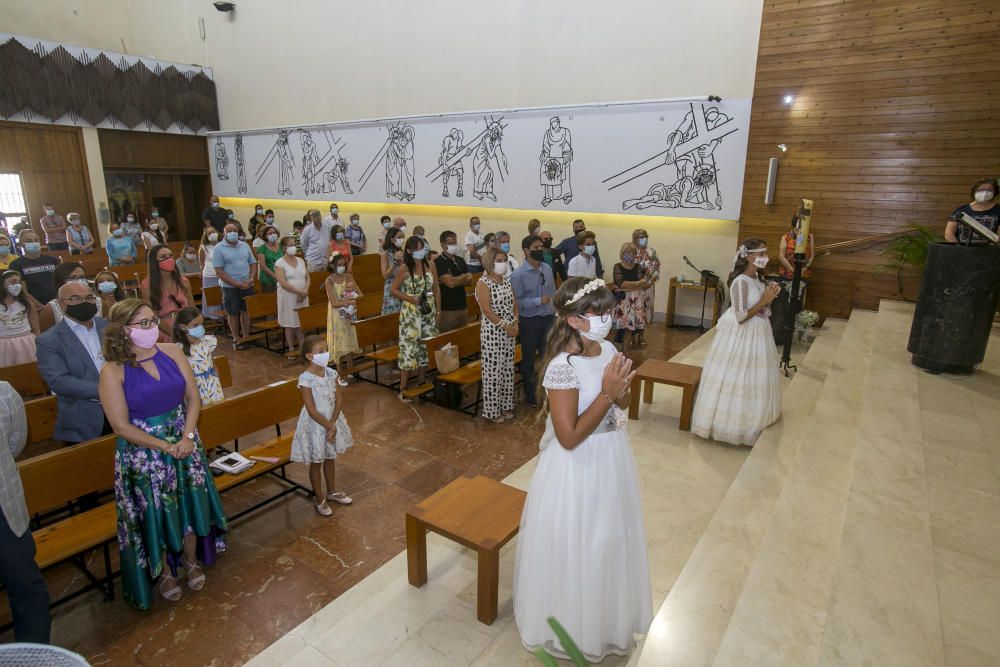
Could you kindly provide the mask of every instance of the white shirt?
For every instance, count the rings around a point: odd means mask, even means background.
[[[481,254],[485,247],[481,236],[470,229],[465,235],[464,242],[465,246],[474,245],[477,252]],[[467,258],[467,264],[471,266],[480,267],[482,266],[480,259],[471,256],[471,252]]]
[[[350,221],[345,222],[339,218],[335,219],[330,215],[328,215],[322,219],[322,224],[331,228],[335,225],[340,225],[346,228]]]
[[[507,275],[509,276],[519,267],[519,262],[515,258],[508,256],[508,270]]]
[[[300,235],[300,241],[302,248],[304,258],[308,264],[325,264],[328,256],[330,237],[330,233],[332,226],[323,221],[318,230],[312,222],[304,227]]]
[[[48,304],[50,306],[54,319],[54,323],[57,324],[64,318],[64,315],[59,304],[59,300],[58,297],[51,300]],[[96,299],[97,311],[99,315],[102,311],[102,306],[101,297],[97,296]]]
[[[570,260],[567,266],[567,273],[568,277],[584,277],[592,279],[596,278],[596,259],[592,256],[581,252]]]
[[[101,348],[101,342],[95,323],[88,327],[77,322],[68,316],[65,320],[67,324],[87,351],[92,361],[99,372],[105,363]]]

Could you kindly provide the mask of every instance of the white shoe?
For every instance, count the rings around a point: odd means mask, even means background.
[[[316,510],[320,515],[325,516],[330,516],[334,513],[325,500],[321,504],[316,504],[314,500],[314,506]]]

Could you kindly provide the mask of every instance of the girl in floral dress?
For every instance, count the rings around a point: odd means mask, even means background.
[[[183,593],[178,582],[179,568],[184,568],[189,590],[200,591],[206,579],[201,563],[211,565],[226,545],[221,536],[228,524],[196,427],[201,407],[195,376],[181,350],[174,344],[157,344],[159,319],[147,303],[137,299],[125,299],[111,308],[110,321],[104,331],[103,352],[106,362],[100,374],[99,397],[113,431],[118,436],[115,459],[115,492],[123,594],[126,602],[140,609],[148,609],[153,601],[153,582],[159,577],[158,591],[168,601],[179,601]]]
[[[356,313],[356,301],[363,295],[348,270],[347,260],[351,255],[335,251],[329,260],[328,268],[329,275],[325,283],[328,300],[327,335],[327,344],[338,371],[337,383],[342,387],[348,386],[346,371],[351,355],[361,352],[354,324],[354,317]]]
[[[614,313],[615,328],[624,334],[622,342],[622,352],[627,354],[632,344],[636,343],[637,335],[643,331],[647,322],[646,317],[645,292],[649,285],[642,267],[636,263],[637,249],[631,242],[621,246],[620,255],[621,262],[616,264],[613,272],[615,285],[618,289],[616,296],[617,301]]]
[[[217,346],[216,336],[205,334],[204,319],[199,310],[193,307],[188,307],[181,310],[176,317],[174,328],[174,340],[183,351],[192,368],[198,388],[202,406],[218,402],[225,398],[219,376],[214,365],[213,354]]]
[[[386,232],[386,236],[383,243],[383,251],[380,256],[381,270],[384,280],[383,300],[381,316],[401,311],[402,303],[393,293],[393,282],[403,259],[403,246],[405,242],[405,237],[403,231],[396,227],[390,227]]]
[[[643,269],[646,279],[649,283],[649,287],[643,290],[644,307],[647,324],[652,323],[654,314],[655,285],[660,280],[661,263],[655,250],[648,245],[648,232],[643,229],[636,229],[633,233],[633,243],[638,250],[636,257],[636,261]],[[641,346],[646,345],[644,330],[640,330],[637,335],[637,344]]]
[[[315,498],[314,503],[316,511],[323,516],[329,516],[333,513],[327,501],[349,506],[353,501],[346,493],[335,491],[335,458],[353,445],[352,435],[343,412],[343,395],[337,391],[337,373],[328,366],[330,356],[324,336],[312,335],[305,338],[302,348],[303,356],[309,363],[309,367],[299,376],[298,383],[304,404],[297,423],[291,449],[290,460],[309,465],[309,475]],[[326,481],[326,494],[323,490],[323,477]]]
[[[410,373],[416,369],[419,373],[418,384],[423,384],[425,372],[428,365],[428,352],[422,339],[437,336],[439,332],[438,326],[441,315],[435,305],[441,301],[435,265],[427,260],[427,248],[425,242],[414,235],[406,241],[403,259],[404,266],[397,271],[392,284],[392,295],[402,303],[399,322],[399,358],[400,378],[399,399],[407,404],[413,400],[405,395]]]

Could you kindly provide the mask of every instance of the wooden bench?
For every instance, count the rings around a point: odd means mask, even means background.
[[[275,291],[269,293],[258,293],[244,298],[251,327],[251,333],[243,339],[243,342],[263,339],[268,350],[272,350],[270,343],[270,333],[281,330],[277,320],[277,299]]]
[[[31,444],[48,440],[53,438],[58,409],[57,396],[51,395],[25,402],[25,411],[28,428],[27,444]],[[228,358],[224,356],[213,357],[222,388],[232,387],[232,376]]]
[[[679,422],[679,430],[690,431],[691,425],[691,416],[694,400],[700,381],[702,371],[700,367],[660,360],[650,359],[640,365],[632,382],[629,412],[629,419],[638,419],[639,409],[639,395],[642,382],[646,382],[643,394],[643,402],[647,404],[652,403],[654,384],[659,383],[682,387],[683,391]]]
[[[364,356],[375,362],[375,382],[378,383],[378,364],[382,362],[392,364],[398,357],[398,346],[378,348],[382,345],[387,345],[396,341],[399,333],[399,312],[356,321],[355,327],[359,345],[363,351],[371,347],[371,352],[367,352]]]
[[[278,460],[272,463],[261,461],[239,475],[222,475],[214,478],[219,491],[224,492],[269,473],[283,483],[283,490],[250,507],[230,515],[229,519],[234,520],[290,493],[301,491],[311,495],[311,490],[287,478],[283,472],[289,462],[292,434],[280,435],[279,422],[297,416],[302,406],[296,380],[287,380],[202,408],[199,430],[206,450],[272,426],[278,428],[279,436],[243,451],[245,457],[271,457]],[[114,487],[116,436],[110,435],[18,462],[29,513],[35,515],[65,506],[82,496],[104,492]],[[53,607],[95,588],[100,589],[107,600],[114,599],[113,578],[119,574],[111,569],[110,545],[118,537],[115,502],[107,502],[32,531],[36,546],[36,561],[42,569],[70,560],[83,572],[89,582],[86,586],[55,601]],[[103,576],[99,577],[88,569],[84,556],[89,549],[102,547],[104,564]]]
[[[86,276],[90,278],[94,278],[101,272],[107,269],[108,259],[103,244],[90,255],[76,256],[71,260],[66,261],[75,261],[79,263],[83,266]],[[118,267],[111,267],[110,270],[115,271]]]
[[[0,367],[0,381],[7,381],[24,399],[43,395],[48,393],[48,387],[38,370],[37,361],[6,367]]]
[[[408,581],[412,586],[421,587],[428,582],[426,532],[432,531],[477,552],[478,560],[477,619],[488,626],[497,618],[498,602],[500,549],[517,534],[526,497],[526,492],[482,476],[471,476],[466,474],[447,485],[406,512],[406,526]]]

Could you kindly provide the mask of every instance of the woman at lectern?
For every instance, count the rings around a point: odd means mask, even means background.
[[[951,215],[948,220],[945,231],[945,240],[954,243],[977,243],[977,235],[968,227],[958,222],[961,214],[965,213],[993,232],[997,232],[1000,227],[1000,204],[997,200],[999,190],[997,178],[980,178],[973,186],[970,193],[973,201],[957,208]]]

